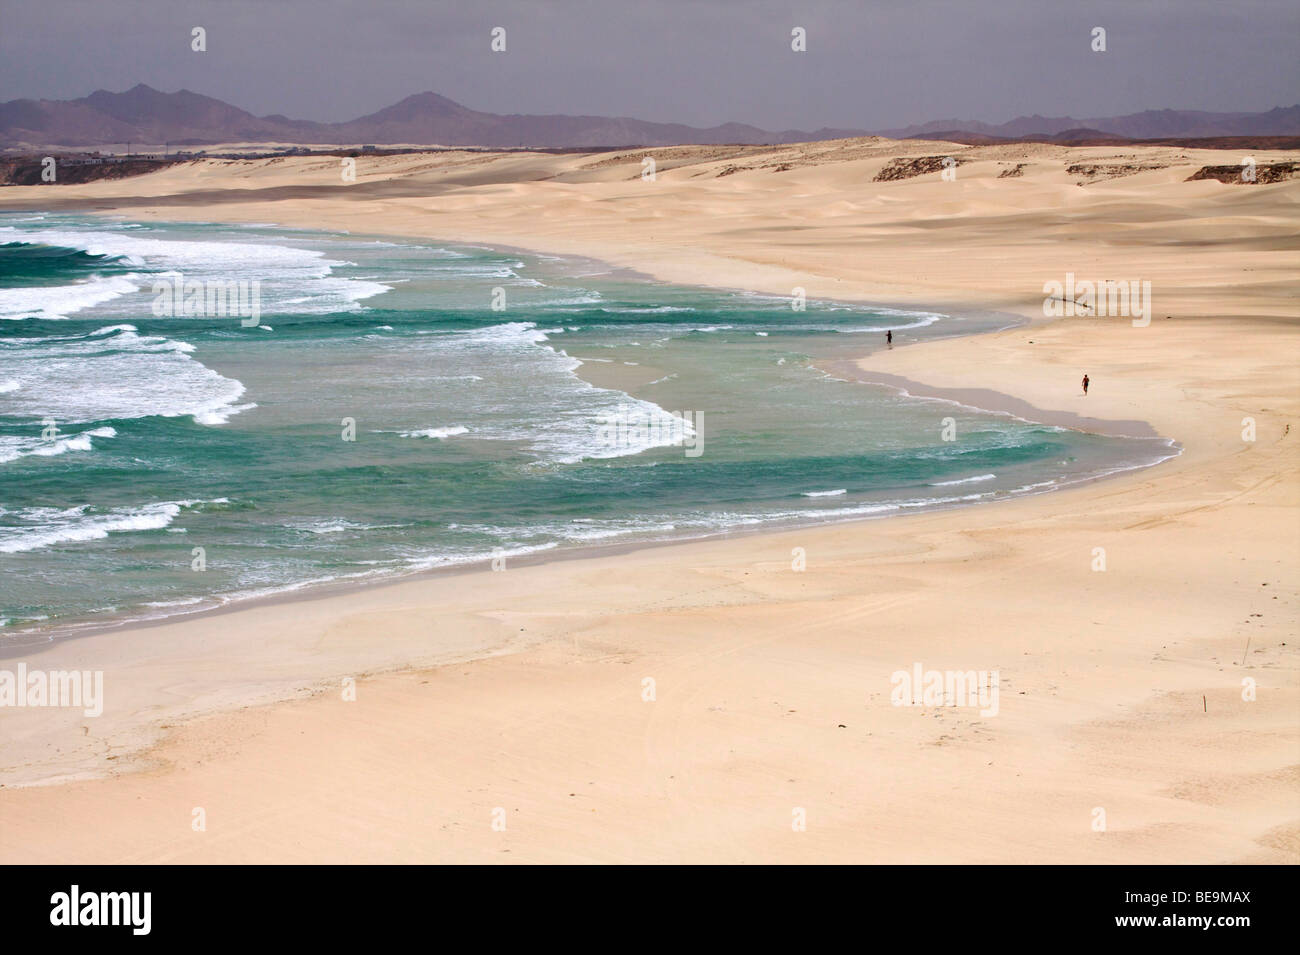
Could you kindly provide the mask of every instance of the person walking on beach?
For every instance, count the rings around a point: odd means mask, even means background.
[[[1085,396],[1087,395],[1090,381],[1089,376],[1085,373],[1082,380],[1082,389]]]
[[[887,345],[892,348],[892,330],[887,330]]]

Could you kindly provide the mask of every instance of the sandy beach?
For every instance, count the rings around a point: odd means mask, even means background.
[[[197,161],[147,176],[82,185],[5,188],[0,208],[88,210],[135,220],[249,222],[503,246],[592,258],[678,283],[877,303],[1013,313],[1028,323],[1002,332],[878,350],[841,375],[1103,434],[1153,433],[1175,440],[1183,453],[1155,467],[1028,499],[854,523],[609,552],[314,595],[82,637],[6,659],[4,666],[104,670],[108,704],[100,718],[57,709],[0,710],[0,859],[7,863],[466,862],[1294,863],[1300,860],[1300,742],[1296,567],[1300,566],[1300,364],[1300,178],[1263,186],[1187,179],[1203,167],[1239,164],[1237,152],[1167,147],[976,146],[870,138],[773,147],[694,146],[606,153],[461,152],[357,158],[355,183],[341,181],[339,158]],[[1125,317],[1043,317],[1044,283],[1077,277],[1150,281],[1153,318],[1142,327]],[[999,672],[997,715],[965,706],[891,706],[891,675],[914,667]],[[935,173],[876,181],[888,164],[939,155],[958,159],[952,182]],[[1300,160],[1300,153],[1254,153],[1259,164]]]

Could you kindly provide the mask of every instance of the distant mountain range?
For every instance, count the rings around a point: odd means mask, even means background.
[[[315,145],[404,143],[454,146],[563,148],[568,147],[655,146],[678,144],[771,144],[870,135],[898,138],[944,138],[945,133],[988,140],[1118,138],[1134,139],[1300,135],[1300,105],[1256,113],[1215,113],[1195,111],[1153,110],[1117,117],[1084,119],[1030,116],[995,125],[977,121],[945,120],[891,130],[834,129],[767,131],[750,125],[730,123],[709,128],[595,116],[495,114],[473,110],[432,92],[414,94],[389,107],[345,123],[318,123],[274,115],[259,117],[224,102],[186,90],[166,94],[141,83],[124,93],[97,91],[86,97],[67,101],[19,99],[0,104],[0,146],[104,146],[130,143],[190,147],[236,142],[271,142]]]
[[[1026,116],[997,125],[969,120],[942,120],[900,129],[878,131],[878,135],[894,138],[942,138],[942,132],[957,132],[1011,140],[1026,138],[1075,139],[1103,136],[1134,139],[1300,136],[1300,104],[1258,113],[1233,112],[1229,113],[1166,109],[1145,111],[1116,117],[1089,118]]]

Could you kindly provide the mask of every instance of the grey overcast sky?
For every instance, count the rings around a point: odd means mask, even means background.
[[[1155,108],[1256,111],[1300,102],[1300,2],[1294,0],[638,0],[55,0],[0,0],[0,98],[77,98],[99,88],[122,90],[141,82],[169,92],[186,87],[254,112],[330,122],[351,119],[429,89],[475,109],[506,113],[584,113],[708,125],[735,120],[770,129],[834,127],[886,128],[950,117],[1002,122],[1021,114],[1108,116]],[[207,53],[192,52],[189,37],[195,25],[207,30]],[[1098,25],[1107,30],[1107,53],[1091,52],[1091,30]],[[791,28],[807,30],[807,53],[791,51]],[[490,31],[505,27],[507,51],[492,53]]]

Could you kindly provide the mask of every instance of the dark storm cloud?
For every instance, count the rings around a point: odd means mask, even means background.
[[[187,87],[255,112],[327,121],[347,120],[429,89],[476,109],[501,112],[619,115],[703,125],[738,120],[771,129],[832,127],[882,128],[941,118],[975,118],[998,122],[1023,114],[1102,116],[1155,108],[1259,110],[1300,101],[1300,5],[1293,0],[1224,3],[1220,0],[965,0],[750,2],[739,0],[489,0],[485,2],[294,0],[179,0],[48,0],[0,8],[0,98],[73,98],[100,88],[122,90],[140,82],[168,91]],[[808,52],[791,52],[789,31],[797,25],[807,29]],[[197,25],[207,29],[207,53],[190,51],[190,30]],[[490,30],[498,25],[507,29],[507,52],[490,52]],[[1108,52],[1090,51],[1090,31],[1097,25],[1107,29]]]

